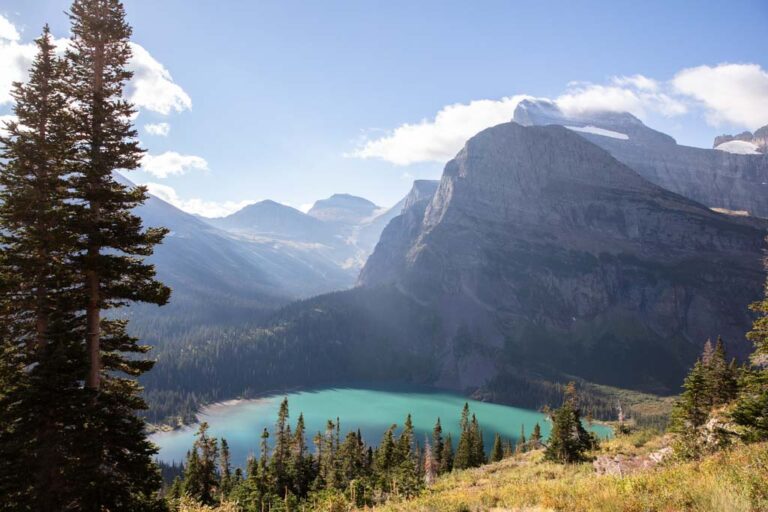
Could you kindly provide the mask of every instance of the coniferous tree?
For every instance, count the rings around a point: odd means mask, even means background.
[[[84,333],[88,369],[84,379],[89,395],[86,411],[88,418],[80,444],[83,462],[81,495],[86,509],[140,509],[152,500],[159,486],[159,476],[151,460],[156,451],[146,438],[143,422],[135,413],[146,408],[135,378],[152,368],[152,362],[140,357],[148,348],[126,333],[126,321],[103,317],[103,311],[119,308],[130,302],[144,302],[161,305],[167,302],[171,291],[155,279],[155,269],[143,260],[163,238],[167,230],[160,228],[143,229],[141,220],[131,211],[146,200],[147,193],[144,187],[131,188],[115,181],[114,171],[137,169],[142,155],[131,120],[136,110],[124,98],[124,87],[132,75],[127,66],[131,55],[129,40],[132,31],[125,19],[124,7],[119,0],[74,0],[70,13],[72,39],[67,49],[69,106],[73,110],[75,145],[71,177],[74,211],[74,229],[79,235],[79,253],[73,261],[73,268],[82,278],[78,304],[85,312]]]
[[[453,467],[457,469],[465,469],[473,466],[473,453],[471,429],[469,414],[469,406],[466,402],[461,412],[460,425],[461,432],[453,462]]]
[[[432,446],[431,450],[434,460],[439,472],[442,465],[442,458],[444,441],[443,439],[441,422],[439,417],[438,417],[434,426],[432,436]]]
[[[736,397],[738,391],[735,367],[727,362],[724,342],[719,338],[715,346],[707,339],[701,355],[685,379],[683,386],[684,390],[673,409],[672,415],[671,430],[678,434],[678,441],[675,448],[678,455],[684,458],[694,458],[700,456],[704,451],[717,448],[727,442],[727,435],[713,424],[711,432],[704,432],[706,425],[715,409],[726,405]]]
[[[454,456],[452,438],[450,433],[448,433],[445,439],[441,456],[439,471],[441,475],[448,472],[451,472],[454,466]]]
[[[289,414],[288,401],[285,397],[281,403],[279,409],[277,422],[275,428],[275,442],[271,462],[271,472],[275,480],[276,486],[278,490],[282,490],[288,485],[288,478],[287,471],[290,458],[291,445],[293,441],[288,423]]]
[[[742,379],[741,388],[732,415],[734,422],[742,428],[741,437],[748,442],[768,441],[768,281],[766,281],[764,299],[753,304],[749,307],[759,315],[747,336],[754,346],[754,350],[750,357],[752,368],[745,371]]]
[[[15,121],[6,124],[7,136],[0,138],[0,261],[2,271],[0,286],[0,380],[0,494],[5,502],[18,510],[33,509],[55,510],[80,501],[76,483],[80,481],[77,452],[78,444],[74,437],[83,423],[80,384],[83,355],[78,329],[79,311],[72,289],[78,278],[70,264],[77,249],[77,237],[71,222],[74,209],[71,201],[69,177],[74,149],[73,124],[64,83],[68,73],[66,63],[57,58],[48,26],[36,41],[37,52],[26,84],[15,83],[13,89]]]
[[[542,440],[541,428],[538,422],[535,425],[530,438],[530,441],[533,449],[537,449],[541,446]]]
[[[574,383],[570,382],[566,388],[564,402],[562,406],[551,413],[552,428],[545,452],[545,459],[561,463],[571,463],[583,460],[586,451],[593,447],[594,441],[591,435],[586,431],[581,423],[581,417]]]
[[[229,447],[226,439],[222,438],[220,444],[219,472],[220,474],[220,500],[225,500],[229,495],[235,483],[233,480]]]
[[[494,443],[491,451],[490,458],[490,462],[497,462],[502,460],[504,456],[501,437],[497,432],[494,438]]]
[[[198,430],[195,442],[187,460],[185,475],[185,484],[184,493],[202,504],[211,505],[216,503],[216,496],[219,485],[219,478],[217,473],[218,455],[217,439],[207,436],[208,423],[202,422]]]
[[[482,431],[475,415],[473,413],[470,429],[471,467],[477,467],[485,463],[486,461]]]

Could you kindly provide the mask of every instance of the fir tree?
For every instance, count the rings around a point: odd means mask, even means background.
[[[440,474],[443,474],[452,471],[454,464],[454,456],[452,438],[449,432],[445,439],[441,456],[439,470]]]
[[[130,302],[144,302],[161,305],[167,302],[171,290],[155,280],[155,269],[143,260],[163,238],[167,230],[159,228],[142,229],[141,219],[131,211],[147,199],[146,188],[131,188],[116,182],[114,171],[137,169],[142,155],[131,120],[136,110],[124,98],[124,86],[132,76],[127,67],[131,54],[129,40],[131,32],[120,0],[74,0],[70,13],[72,39],[67,51],[69,105],[73,111],[75,144],[71,180],[75,210],[73,228],[79,235],[79,253],[73,261],[73,268],[82,278],[80,305],[85,311],[84,327],[88,369],[84,380],[90,396],[86,411],[89,416],[80,445],[83,460],[81,493],[85,509],[114,509],[143,508],[154,496],[159,486],[159,477],[152,461],[156,449],[146,438],[144,425],[135,412],[146,408],[135,378],[152,368],[152,362],[138,356],[149,349],[127,334],[125,321],[102,317],[103,311],[122,307]]]
[[[222,438],[220,444],[219,472],[220,474],[220,500],[226,500],[235,484],[232,474],[230,453],[228,444],[226,439]]]
[[[456,469],[466,469],[472,467],[472,453],[473,455],[471,435],[468,429],[461,432],[459,440],[453,462],[453,467]]]
[[[17,509],[57,510],[81,501],[78,486],[82,477],[79,464],[77,435],[85,421],[82,414],[81,371],[84,354],[78,329],[79,315],[76,296],[72,291],[78,278],[70,263],[77,250],[77,235],[71,222],[74,210],[70,193],[71,158],[74,152],[73,123],[64,84],[68,71],[65,62],[57,59],[50,31],[46,28],[36,42],[37,52],[26,84],[14,83],[13,94],[17,121],[6,124],[7,136],[0,138],[0,260],[2,271],[0,286],[0,325],[2,360],[0,400],[0,494],[6,504]]]
[[[768,441],[768,281],[766,281],[764,300],[754,303],[749,307],[759,315],[747,336],[754,346],[754,350],[750,358],[753,367],[744,372],[741,385],[741,389],[732,414],[734,422],[741,427],[741,437],[748,442]]]
[[[408,414],[404,424],[403,430],[398,439],[398,460],[402,461],[405,460],[412,459],[414,455],[414,430],[411,415]]]
[[[470,429],[471,462],[471,467],[478,467],[486,462],[484,443],[481,429],[478,421],[475,415],[473,413]]]
[[[497,432],[494,438],[494,443],[491,451],[490,458],[490,462],[497,462],[502,460],[504,456],[501,437]]]
[[[207,432],[208,426],[204,421],[200,426],[196,435],[196,440],[191,451],[188,455],[184,477],[184,493],[200,503],[210,505],[216,503],[216,497],[219,481],[217,471],[218,455],[217,440],[208,436]]]
[[[534,449],[539,448],[542,442],[541,428],[538,422],[535,425],[532,433],[530,439],[531,444]]]
[[[734,367],[726,361],[725,348],[722,338],[718,340],[714,347],[708,339],[700,357],[696,362],[683,383],[684,390],[673,409],[672,415],[671,430],[678,433],[677,454],[684,458],[695,458],[702,454],[703,450],[708,450],[728,442],[723,432],[711,432],[706,435],[702,432],[713,410],[730,402],[737,396],[737,379]],[[718,442],[713,444],[713,434],[717,434]]]
[[[432,447],[431,451],[439,473],[442,465],[442,459],[444,440],[443,442],[442,428],[439,416],[434,426],[432,436]]]
[[[581,423],[581,417],[574,383],[569,383],[565,391],[565,397],[563,405],[551,413],[552,429],[545,452],[545,459],[561,463],[571,463],[583,460],[586,451],[593,447],[594,442],[592,436],[586,431]]]

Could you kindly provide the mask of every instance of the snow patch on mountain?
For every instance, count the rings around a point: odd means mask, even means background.
[[[733,140],[719,144],[713,149],[730,153],[737,154],[754,155],[761,154],[757,145],[751,142],[739,140]]]
[[[566,124],[565,128],[578,132],[594,134],[604,136],[622,140],[628,140],[629,136],[623,133],[611,130],[601,128],[594,126],[589,125],[585,126],[567,126]]]

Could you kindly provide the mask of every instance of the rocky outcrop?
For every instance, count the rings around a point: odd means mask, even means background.
[[[640,120],[627,113],[597,112],[569,116],[564,113],[552,102],[524,100],[518,106],[514,115],[514,121],[527,126],[557,124],[576,128],[595,127],[626,135],[626,139],[582,131],[577,133],[597,145],[653,183],[710,207],[746,212],[761,217],[768,217],[768,155],[759,154],[755,155],[741,154],[678,145],[671,137],[646,127]]]
[[[439,382],[465,388],[518,368],[535,369],[543,374],[576,375],[592,381],[656,391],[674,390],[705,339],[721,334],[731,341],[735,353],[748,350],[743,337],[751,322],[745,306],[760,296],[762,282],[761,249],[767,224],[760,219],[726,216],[651,183],[578,133],[559,126],[526,127],[510,122],[479,132],[448,165],[432,199],[415,197],[388,226],[359,278],[363,287],[393,286],[410,299],[439,313],[445,338],[435,349],[440,368]]]
[[[645,455],[625,455],[621,454],[611,455],[599,455],[593,462],[593,466],[597,475],[609,475],[623,477],[635,473],[652,469],[656,467],[673,456],[673,451],[671,447],[666,447]]]

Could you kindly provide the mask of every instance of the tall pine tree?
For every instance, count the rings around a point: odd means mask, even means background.
[[[157,228],[143,229],[141,221],[131,210],[147,199],[146,188],[131,188],[116,182],[114,171],[137,169],[142,155],[131,120],[136,110],[124,98],[124,87],[132,75],[127,66],[132,53],[129,41],[131,32],[120,0],[75,0],[70,11],[72,40],[66,55],[69,66],[68,90],[74,115],[75,148],[72,183],[75,206],[75,230],[79,233],[80,253],[74,261],[74,268],[82,277],[80,305],[85,312],[85,341],[89,364],[84,384],[90,393],[88,409],[89,419],[81,443],[84,464],[82,492],[86,508],[91,510],[141,508],[140,503],[150,501],[160,483],[152,462],[155,449],[146,439],[143,422],[136,415],[136,411],[146,408],[135,378],[152,368],[152,363],[141,357],[148,349],[126,333],[126,321],[103,317],[104,311],[122,307],[131,302],[144,302],[162,305],[168,301],[170,290],[155,279],[155,269],[143,260],[163,238],[167,230]]]
[[[27,84],[15,83],[13,93],[17,120],[6,125],[8,135],[0,139],[2,147],[0,171],[0,261],[3,276],[0,285],[0,323],[2,331],[2,390],[0,394],[0,494],[18,510],[31,509],[57,510],[79,500],[76,484],[79,480],[76,433],[83,422],[80,386],[83,355],[78,323],[79,316],[76,298],[72,291],[78,276],[70,264],[77,249],[77,238],[72,229],[73,208],[68,180],[74,151],[73,125],[64,84],[68,71],[64,62],[56,58],[50,31],[46,28],[36,43],[37,50]]]

